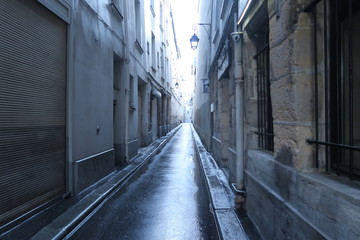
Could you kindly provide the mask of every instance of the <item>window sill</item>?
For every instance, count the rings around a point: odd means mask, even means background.
[[[248,155],[252,155],[254,157],[266,158],[266,160],[275,161],[274,157],[274,153],[268,150],[262,149],[251,149],[253,150],[248,150]]]
[[[135,45],[140,54],[143,54],[144,52],[143,48],[142,48],[140,43],[138,39],[135,40]]]
[[[338,176],[327,173],[312,172],[310,173],[300,173],[303,177],[308,179],[312,182],[316,183],[316,185],[321,185],[322,188],[327,190],[327,192],[332,192],[336,195],[342,198],[352,201],[360,202],[360,182],[348,179],[346,176]]]
[[[151,12],[154,18],[156,15],[154,9],[154,7],[152,5],[150,6]]]
[[[304,184],[314,186],[318,186],[318,189],[324,190],[324,193],[337,196],[340,198],[345,199],[355,204],[360,203],[360,182],[348,179],[346,176],[338,176],[323,172],[298,172],[301,180]],[[260,170],[265,171],[268,176],[262,175],[258,176],[259,182],[266,183],[271,190],[275,188],[271,182],[273,181],[275,176],[270,174],[268,170],[274,168],[274,164],[280,166],[284,169],[284,173],[287,172],[292,172],[293,175],[297,172],[294,168],[283,164],[275,160],[272,152],[264,150],[248,150],[247,154],[249,158],[256,162],[251,168],[246,170],[247,171],[254,175],[255,172]],[[259,170],[254,171],[254,167]]]
[[[132,113],[133,112],[136,110],[136,107],[132,104],[129,105],[129,109]]]
[[[219,34],[219,30],[217,29],[215,32],[212,42],[213,43],[215,43],[217,39]]]
[[[284,216],[291,216],[291,219],[297,218],[305,223],[312,229],[318,232],[327,239],[332,239],[336,236],[345,236],[346,233],[352,231],[358,231],[358,223],[360,219],[359,211],[360,213],[360,183],[351,181],[345,177],[340,177],[320,172],[300,172],[275,160],[271,154],[260,150],[248,150],[248,157],[245,171],[246,187],[252,190],[248,197],[247,201],[255,202],[261,199],[270,199],[269,204],[254,204],[250,210],[261,208],[257,211],[268,210],[269,208],[280,209],[284,212]],[[335,228],[339,233],[332,232],[333,226],[338,226],[339,223],[339,228]],[[272,209],[269,212],[271,215]]]
[[[120,19],[122,21],[124,19],[124,15],[122,13],[120,9],[117,5],[118,4],[115,4],[112,0],[110,4],[112,8],[117,15]]]

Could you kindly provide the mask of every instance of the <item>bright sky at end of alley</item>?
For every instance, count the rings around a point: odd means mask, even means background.
[[[181,63],[180,70],[184,78],[186,83],[184,83],[183,90],[192,90],[194,84],[190,74],[191,72],[191,65],[195,56],[196,52],[190,48],[190,39],[194,31],[192,27],[193,24],[198,22],[198,0],[169,0],[172,7],[175,28],[178,46],[180,48],[181,58]]]

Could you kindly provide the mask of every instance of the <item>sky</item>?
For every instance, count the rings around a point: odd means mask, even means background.
[[[175,28],[178,46],[180,48],[181,58],[181,65],[179,68],[186,82],[182,84],[184,86],[180,86],[182,91],[187,92],[191,92],[194,84],[193,78],[191,76],[191,65],[196,54],[196,50],[192,50],[190,47],[190,39],[194,32],[192,25],[198,22],[198,0],[169,0],[172,7]]]

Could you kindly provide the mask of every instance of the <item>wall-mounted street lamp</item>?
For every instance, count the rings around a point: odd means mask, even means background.
[[[192,37],[190,39],[191,48],[194,50],[197,49],[198,43],[199,43],[199,39],[195,33],[194,33]]]
[[[200,39],[198,37],[195,32],[197,30],[197,26],[206,26],[206,25],[211,27],[211,24],[209,23],[194,23],[192,26],[193,30],[194,28],[194,33],[193,35],[190,39],[191,48],[194,50],[197,49],[198,45]],[[210,39],[210,34],[208,30],[204,27],[204,28],[206,31]]]
[[[175,88],[178,89],[179,87],[179,83],[177,81],[175,84]]]

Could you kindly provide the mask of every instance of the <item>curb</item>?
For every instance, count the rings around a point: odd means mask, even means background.
[[[160,139],[147,147],[147,151],[141,154],[139,154],[123,169],[118,172],[105,183],[87,195],[77,203],[62,214],[48,225],[35,234],[30,239],[34,240],[51,239],[63,239],[75,229],[95,211],[102,206],[105,201],[129,182],[149,161],[177,132],[183,125],[179,125],[167,134],[166,137]]]
[[[219,180],[216,174],[217,165],[214,160],[211,156],[206,150],[201,141],[196,131],[192,125],[192,131],[194,139],[196,152],[200,160],[200,164],[202,168],[209,194],[216,222],[219,232],[221,239],[226,240],[248,240],[248,237],[245,232],[234,210],[231,206],[228,200],[225,189]]]

